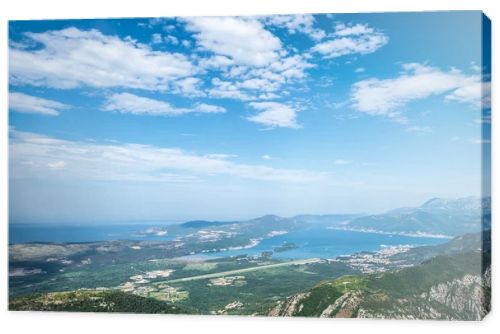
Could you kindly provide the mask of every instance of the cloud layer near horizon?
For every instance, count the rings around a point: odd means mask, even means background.
[[[176,148],[158,147],[154,146],[129,143],[117,144],[99,144],[92,142],[83,142],[64,140],[28,132],[11,130],[10,155],[11,177],[16,178],[23,178],[38,177],[62,179],[68,178],[88,180],[120,181],[198,182],[203,178],[218,175],[232,176],[247,179],[282,182],[308,182],[322,178],[321,174],[300,170],[275,168],[262,165],[241,164],[230,160],[231,156],[218,154],[206,155],[199,155]]]

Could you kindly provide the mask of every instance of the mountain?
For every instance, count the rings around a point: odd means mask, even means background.
[[[448,255],[439,255],[419,265],[388,273],[356,276],[346,276],[330,281],[323,282],[305,292],[294,295],[279,303],[269,311],[268,315],[275,316],[355,317],[362,318],[423,319],[472,320],[481,320],[489,312],[491,288],[491,266],[481,267],[481,257],[487,256],[478,251]]]
[[[490,228],[491,224],[491,203],[489,198],[483,199],[472,197],[450,199],[434,198],[427,201],[420,206],[415,208],[406,207],[394,209],[380,215],[352,214],[329,214],[321,215],[305,214],[287,218],[274,215],[268,215],[244,221],[214,221],[196,220],[183,223],[180,228],[201,229],[213,227],[223,227],[236,224],[241,229],[250,229],[257,237],[257,232],[265,234],[272,230],[280,230],[301,229],[313,225],[327,225],[333,228],[391,233],[416,234],[425,234],[453,236],[477,232],[481,230]]]
[[[208,227],[215,226],[227,225],[236,223],[238,222],[226,221],[209,221],[199,220],[195,220],[193,221],[189,221],[181,224],[181,227],[186,228],[191,228],[196,229]]]
[[[472,252],[482,250],[484,255],[491,252],[491,230],[487,230],[480,233],[474,233],[458,236],[445,243],[436,245],[415,247],[406,252],[397,253],[390,257],[392,261],[398,263],[403,263],[409,265],[415,265],[421,263],[439,255],[449,255]],[[483,259],[484,264],[488,263],[487,259]]]
[[[310,214],[308,215],[298,215],[291,218],[299,221],[310,224],[336,224],[340,223],[364,216],[364,214],[332,214],[316,215]]]
[[[284,227],[287,225],[294,225],[292,224],[298,220],[294,218],[288,218],[282,217],[275,215],[270,214],[248,220],[236,221],[211,221],[199,220],[189,221],[184,223],[179,226],[186,228],[200,229],[208,227],[230,225],[234,224],[238,224],[241,226],[253,226],[267,228],[277,227],[279,226]]]
[[[454,199],[432,198],[421,205],[420,209],[430,212],[442,212],[446,213],[451,212],[465,214],[469,214],[473,213],[478,212],[482,209],[482,200],[473,196],[469,197]]]
[[[491,198],[480,199],[473,197],[468,197],[456,199],[448,199],[434,198],[428,201],[416,208],[404,208],[392,210],[383,214],[375,215],[369,215],[353,219],[339,227],[346,229],[383,232],[391,233],[424,234],[455,236],[491,228]]]

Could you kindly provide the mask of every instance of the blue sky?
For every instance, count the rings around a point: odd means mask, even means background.
[[[271,213],[287,216],[302,213],[378,212],[400,206],[414,206],[432,197],[481,196],[481,149],[489,146],[480,129],[489,130],[489,94],[489,69],[481,54],[481,12],[440,12],[428,13],[297,15],[258,17],[198,17],[184,18],[30,21],[12,21],[9,25],[10,222],[99,223],[112,222],[205,219],[243,219]]]

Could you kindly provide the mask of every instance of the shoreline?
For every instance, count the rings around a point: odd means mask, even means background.
[[[387,235],[394,235],[410,237],[424,238],[428,238],[445,239],[450,240],[454,238],[453,236],[445,235],[441,234],[421,233],[415,232],[417,233],[403,232],[389,232],[376,230],[366,229],[343,228],[339,227],[331,226],[326,229],[334,230],[345,231],[365,233],[369,233]]]

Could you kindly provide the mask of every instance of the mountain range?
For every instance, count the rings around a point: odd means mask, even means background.
[[[491,198],[464,197],[456,199],[433,198],[417,207],[406,207],[393,209],[381,214],[327,214],[323,215],[305,214],[286,218],[273,215],[268,215],[249,220],[236,222],[212,221],[190,221],[180,225],[186,228],[201,228],[234,224],[242,226],[252,226],[257,229],[274,228],[302,228],[312,225],[322,224],[334,229],[371,232],[452,237],[469,233],[474,233],[491,228]]]
[[[472,233],[491,228],[491,198],[466,197],[457,199],[448,199],[434,198],[427,201],[418,207],[410,208],[400,208],[388,211],[382,214],[359,216],[332,224],[331,227],[340,229],[402,234],[454,236],[461,235],[467,233]],[[325,221],[325,216],[318,216],[316,222]]]

